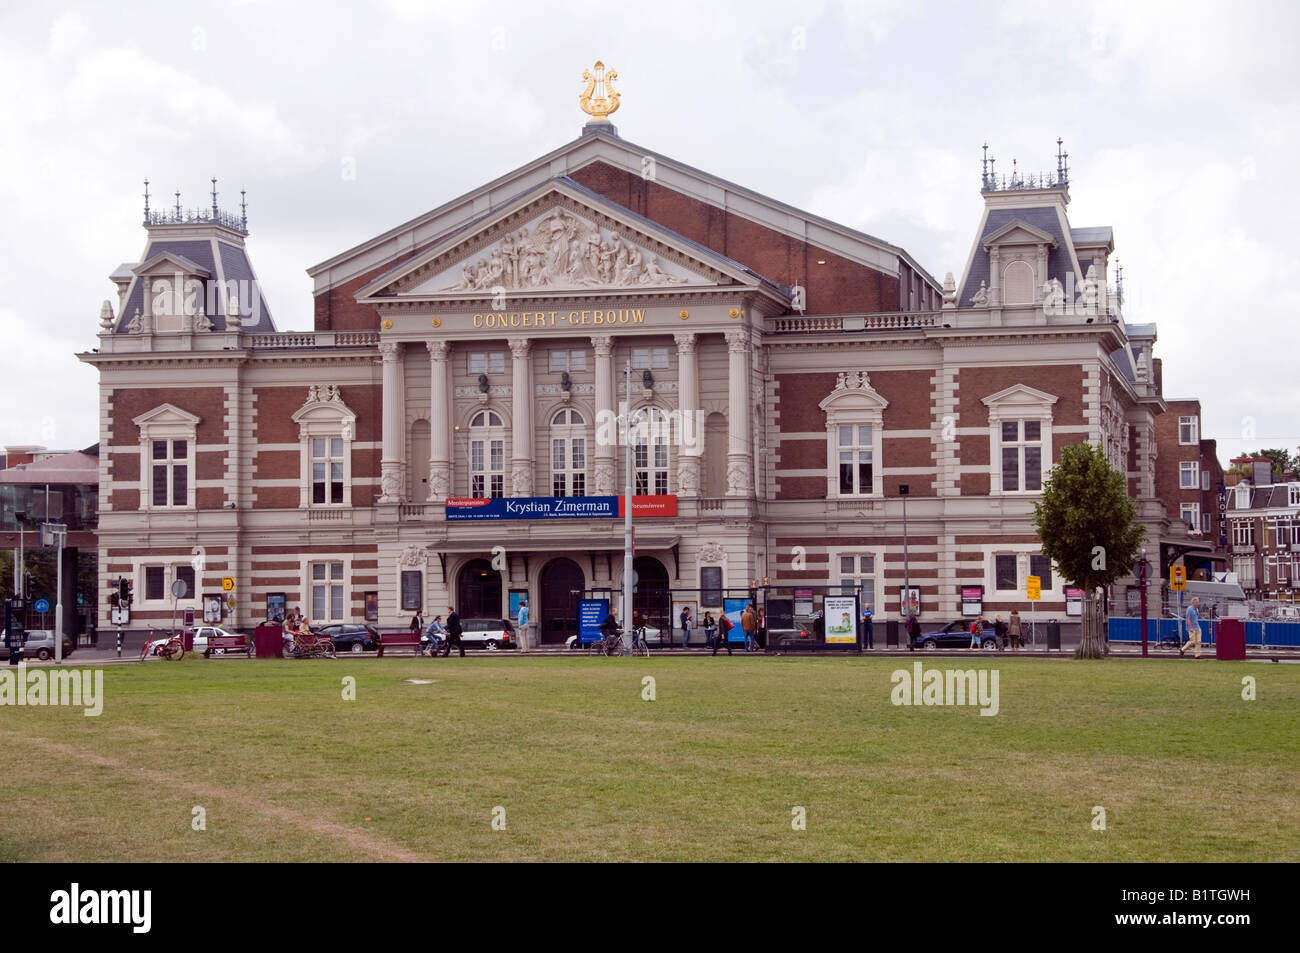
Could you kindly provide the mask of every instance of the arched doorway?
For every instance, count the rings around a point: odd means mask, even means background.
[[[456,610],[463,619],[476,618],[500,618],[502,613],[502,586],[500,574],[487,559],[473,559],[462,568],[458,575],[457,598]]]
[[[585,576],[578,564],[571,559],[559,557],[546,564],[539,577],[540,603],[537,620],[540,624],[540,638],[542,644],[564,644],[568,637],[577,633],[577,602],[585,588]]]
[[[671,612],[671,597],[667,570],[657,558],[646,556],[637,556],[634,561],[633,567],[637,581],[633,599],[634,612],[639,611],[649,624],[664,630],[665,640],[672,631]]]

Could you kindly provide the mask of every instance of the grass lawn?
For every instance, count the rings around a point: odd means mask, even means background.
[[[291,661],[202,660],[106,667],[103,715],[85,718],[80,709],[0,707],[0,738],[8,755],[0,779],[0,861],[451,860],[921,860],[1300,861],[1300,666],[1163,660],[1091,662],[924,657],[925,668],[994,667],[1000,672],[1000,711],[983,718],[975,707],[895,707],[890,674],[914,659],[744,658],[471,658]],[[1242,700],[1242,676],[1256,677],[1258,700]],[[644,675],[655,676],[657,701],[642,701]],[[342,700],[342,677],[355,676],[356,701]],[[1105,807],[1106,831],[1092,830],[1094,806]],[[806,830],[792,830],[794,807],[806,809]],[[206,811],[206,830],[191,829],[195,806]],[[505,808],[505,830],[492,829],[496,807]]]

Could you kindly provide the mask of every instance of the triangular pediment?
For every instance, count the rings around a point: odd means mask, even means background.
[[[209,270],[195,262],[181,255],[168,251],[162,251],[132,269],[136,275],[143,276],[163,271],[171,275],[178,271],[187,276],[205,278],[211,277]]]
[[[1054,249],[1058,243],[1056,238],[1044,231],[1020,219],[1015,219],[983,238],[983,246],[987,249],[1003,245],[1045,245]]]
[[[202,419],[167,402],[133,419],[133,423],[138,427],[151,426],[174,426],[195,427]]]
[[[983,404],[990,407],[1036,407],[1051,406],[1057,402],[1058,397],[1023,384],[1016,384],[981,399]]]
[[[502,293],[527,296],[638,293],[764,286],[770,294],[778,289],[737,263],[638,216],[565,178],[551,180],[372,282],[357,294],[358,301],[480,299]]]

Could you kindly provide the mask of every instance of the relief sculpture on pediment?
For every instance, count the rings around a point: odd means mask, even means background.
[[[571,289],[596,287],[669,286],[687,283],[688,278],[666,272],[657,255],[647,252],[615,232],[602,229],[558,207],[532,227],[524,227],[508,234],[489,249],[462,263],[459,281],[440,289],[447,292],[480,291],[501,288],[511,291],[530,289]]]

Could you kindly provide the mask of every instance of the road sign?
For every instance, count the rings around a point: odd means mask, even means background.
[[[1182,566],[1174,566],[1170,568],[1170,589],[1173,591],[1186,591],[1186,568]]]
[[[34,611],[39,614],[43,614],[48,612],[50,608],[50,602],[46,599],[42,598],[35,601],[33,605]]]
[[[1041,600],[1041,577],[1032,575],[1027,577],[1027,599],[1037,601]]]
[[[188,585],[183,579],[178,579],[173,582],[170,590],[174,598],[178,599],[184,597],[188,591]]]
[[[224,577],[222,580],[222,590],[228,592],[232,591],[235,587],[235,581],[233,577]]]

